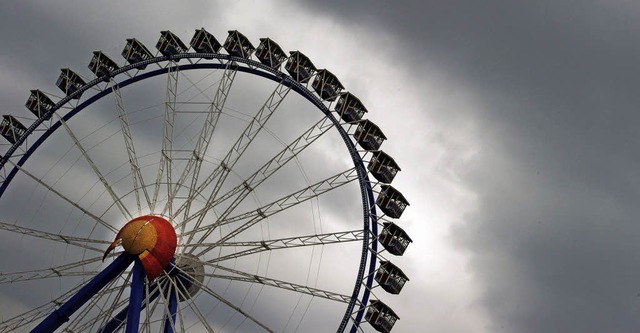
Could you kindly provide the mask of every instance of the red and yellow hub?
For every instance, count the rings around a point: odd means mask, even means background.
[[[174,229],[170,222],[163,218],[158,216],[146,215],[134,219],[128,222],[118,233],[114,241],[105,252],[103,259],[118,245],[121,244],[125,251],[130,254],[138,256],[143,266],[149,282],[159,276],[162,272],[170,263],[175,254],[177,243],[177,237]]]

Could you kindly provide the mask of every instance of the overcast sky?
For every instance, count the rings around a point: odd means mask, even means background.
[[[224,2],[196,1],[180,6],[164,1],[89,3],[77,1],[0,1],[0,94],[4,113],[22,113],[29,89],[51,89],[61,67],[85,68],[92,51],[100,49],[117,60],[127,37],[141,38],[151,49],[161,30],[169,29],[188,42],[194,30],[202,26],[223,40],[227,30],[238,29],[257,44],[259,38],[270,36],[286,50],[302,50],[320,68],[329,68],[369,109],[368,117],[380,125],[389,139],[383,147],[403,168],[394,184],[412,204],[399,222],[414,240],[404,257],[393,259],[411,279],[401,295],[384,298],[401,317],[393,332],[637,332],[640,324],[640,267],[634,259],[640,251],[637,199],[640,195],[638,109],[640,98],[637,86],[640,76],[640,3],[624,0],[588,1],[539,1],[519,2],[458,0],[454,1],[252,1]]]

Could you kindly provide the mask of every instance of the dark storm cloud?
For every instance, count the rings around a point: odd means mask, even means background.
[[[408,63],[417,77],[426,73],[425,67],[436,66],[461,88],[474,91],[480,96],[477,111],[467,115],[478,122],[480,151],[462,173],[467,184],[478,196],[478,208],[464,224],[453,229],[459,244],[472,253],[471,268],[484,287],[482,303],[493,321],[488,331],[520,332],[635,331],[640,326],[638,297],[640,270],[633,259],[640,249],[638,238],[639,157],[636,153],[639,141],[637,108],[640,103],[637,84],[640,74],[638,41],[640,8],[636,3],[619,1],[585,2],[564,1],[524,2],[474,1],[352,2],[309,2],[308,6],[325,15],[337,16],[344,24],[388,30],[400,40],[399,59]]]

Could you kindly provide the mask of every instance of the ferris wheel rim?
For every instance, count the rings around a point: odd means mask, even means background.
[[[140,62],[124,66],[112,72],[109,78],[114,78],[144,65],[167,62],[175,65],[139,73],[118,83],[118,87],[122,88],[140,81],[165,74],[174,68],[180,70],[217,69],[224,69],[229,63],[242,64],[247,66],[238,66],[236,70],[281,83],[291,88],[321,111],[331,121],[338,132],[349,152],[358,176],[363,204],[364,229],[360,264],[351,300],[341,321],[338,331],[344,331],[352,320],[351,331],[355,332],[359,326],[373,285],[373,277],[376,269],[377,257],[377,241],[370,242],[370,236],[375,240],[378,234],[377,228],[375,200],[368,176],[361,157],[342,125],[334,116],[326,105],[306,87],[281,71],[265,65],[254,60],[225,54],[209,53],[182,53],[169,56],[160,56]],[[60,128],[62,121],[67,121],[91,105],[114,91],[114,87],[110,86],[100,90],[99,92],[84,100],[63,115],[43,132],[34,142],[30,144],[26,151],[13,166],[9,166],[11,170],[0,186],[0,197],[2,197],[14,177],[31,156],[50,135]],[[0,161],[0,169],[4,169],[14,153],[42,123],[47,115],[51,115],[58,111],[75,97],[104,81],[105,77],[98,77],[80,88],[75,92],[63,98],[45,115],[39,118],[28,128],[28,132],[13,144],[8,153],[4,155]],[[219,60],[219,63],[208,62],[184,64],[176,63],[181,59]],[[360,297],[361,288],[364,284],[365,289]],[[359,309],[355,311],[356,303],[359,303]],[[355,321],[351,316],[356,313]],[[373,252],[369,259],[369,251]]]

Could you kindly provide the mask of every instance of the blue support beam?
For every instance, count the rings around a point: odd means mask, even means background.
[[[174,329],[176,321],[177,305],[178,302],[177,297],[177,286],[174,285],[173,288],[168,288],[170,289],[169,294],[169,302],[168,307],[169,311],[168,316],[165,320],[164,333],[174,333]]]
[[[125,332],[128,333],[137,333],[138,331],[142,301],[144,293],[144,278],[145,272],[140,260],[135,260],[134,267],[133,267],[131,288],[127,316]]]
[[[90,299],[94,296],[111,281],[119,275],[128,267],[135,257],[126,253],[122,253],[106,268],[91,280],[66,302],[56,310],[51,313],[37,326],[30,332],[35,333],[49,333],[53,332],[63,324],[68,321],[71,316]]]
[[[126,321],[128,312],[129,306],[126,306],[113,318],[108,322],[99,330],[96,332],[101,333],[112,333],[117,331]],[[140,311],[142,311],[160,295],[159,287],[157,287],[157,284],[153,283],[150,288],[150,290],[154,290],[150,294],[148,300],[144,299],[143,300],[140,307]]]

